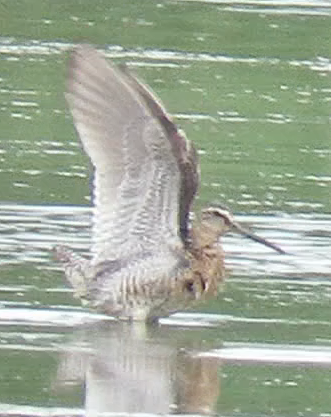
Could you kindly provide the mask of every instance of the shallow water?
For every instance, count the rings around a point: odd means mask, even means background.
[[[325,1],[267,1],[259,2],[189,1],[141,2],[87,1],[74,2],[33,0],[1,3],[0,74],[0,265],[1,269],[0,348],[1,363],[0,386],[0,415],[69,415],[186,413],[230,415],[329,416],[331,412],[330,381],[331,347],[330,297],[331,178],[330,113],[331,2]],[[236,214],[236,219],[282,247],[289,254],[281,256],[258,244],[229,233],[223,240],[228,271],[227,290],[216,299],[189,312],[179,312],[155,327],[131,326],[85,310],[73,299],[59,266],[52,258],[51,250],[55,243],[65,243],[83,254],[88,252],[90,237],[89,165],[79,146],[63,97],[66,54],[78,40],[97,44],[115,62],[125,61],[157,92],[177,121],[196,145],[201,158],[202,184],[196,208],[212,202],[226,203]]]

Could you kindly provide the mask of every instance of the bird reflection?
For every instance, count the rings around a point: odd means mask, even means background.
[[[187,353],[183,353],[178,357],[177,364],[175,391],[176,395],[176,408],[179,413],[188,413],[211,414],[215,411],[215,403],[218,397],[220,386],[218,376],[218,369],[215,362],[215,358],[201,357],[195,357]]]
[[[57,386],[83,382],[84,390],[86,416],[93,417],[106,412],[145,413],[192,413],[209,414],[213,413],[220,390],[217,365],[217,359],[198,357],[191,352],[198,350],[197,341],[201,340],[201,329],[188,332],[176,329],[145,327],[145,323],[136,323],[132,326],[128,323],[104,323],[98,326],[77,332],[61,359],[56,381]]]

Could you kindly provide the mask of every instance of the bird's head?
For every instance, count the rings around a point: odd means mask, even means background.
[[[201,222],[203,226],[207,229],[209,229],[212,234],[219,236],[225,234],[231,227],[234,221],[232,216],[230,212],[225,207],[221,206],[212,206],[202,210],[201,215]]]
[[[201,216],[201,222],[208,236],[216,238],[224,234],[231,229],[231,230],[236,232],[248,238],[264,245],[276,251],[281,254],[286,254],[286,252],[277,245],[271,242],[266,239],[259,236],[253,232],[248,230],[235,221],[234,217],[231,213],[226,207],[222,206],[212,206],[202,210]]]

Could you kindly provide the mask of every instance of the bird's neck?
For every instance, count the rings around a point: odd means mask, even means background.
[[[203,223],[199,223],[194,225],[191,231],[191,242],[193,250],[203,250],[214,246],[218,239],[220,235],[219,231],[217,231],[213,228]]]

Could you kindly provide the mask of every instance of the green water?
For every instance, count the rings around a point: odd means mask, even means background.
[[[202,398],[220,415],[329,415],[331,411],[330,382],[330,285],[331,257],[329,253],[331,230],[331,144],[330,122],[331,106],[331,4],[327,2],[261,2],[135,1],[0,1],[0,264],[1,268],[0,351],[1,363],[0,388],[0,414],[41,415],[55,412],[53,407],[69,407],[63,415],[97,409],[95,402],[109,411],[167,412],[170,402],[181,404],[177,412],[186,412],[183,399]],[[89,205],[90,166],[80,147],[64,99],[65,67],[71,47],[80,42],[94,43],[114,62],[125,62],[152,87],[199,150],[201,162],[202,182],[196,208],[211,202],[224,202],[245,222],[295,255],[283,259],[231,235],[225,241],[230,278],[225,293],[216,300],[200,307],[200,313],[177,328],[173,322],[134,337],[126,345],[115,328],[87,331],[76,329],[78,323],[92,320],[93,314],[79,318],[82,310],[66,288],[62,273],[48,252],[55,243],[65,243],[82,252],[88,252],[90,210],[78,207]],[[180,347],[197,354],[226,346],[246,343],[250,350],[262,343],[264,351],[281,348],[289,356],[283,360],[239,359],[186,360],[179,355]],[[210,314],[215,314],[218,326],[207,329],[194,328]],[[72,375],[70,354],[74,351],[80,359],[80,376]],[[292,346],[303,346],[312,357],[289,363],[297,354]],[[131,385],[129,408],[120,410],[123,392]],[[149,387],[152,394],[142,401],[144,386]],[[116,387],[112,395],[106,381],[113,374],[110,386]],[[110,348],[101,350],[93,337]],[[325,357],[317,367],[314,359]],[[84,356],[85,348],[95,353]],[[197,405],[194,412],[204,413]],[[141,352],[138,360],[132,352]],[[119,366],[114,368],[114,356]]]
[[[226,5],[194,2],[120,2],[78,2],[15,1],[2,4],[2,22],[1,99],[2,105],[1,140],[5,155],[2,168],[6,180],[1,190],[1,200],[44,204],[45,202],[82,204],[88,192],[82,185],[81,175],[87,175],[86,161],[78,150],[70,117],[64,115],[65,103],[63,98],[65,62],[72,43],[85,41],[109,48],[114,60],[130,62],[140,76],[157,92],[189,136],[204,153],[201,157],[203,180],[201,200],[218,199],[230,204],[234,211],[273,211],[296,212],[298,208],[295,203],[300,203],[300,211],[329,212],[330,122],[330,63],[329,8],[321,9],[325,15],[320,16],[313,4],[292,14],[278,7],[259,8],[257,4],[240,11],[235,9],[228,11]],[[196,115],[207,116],[206,120],[196,119]]]

